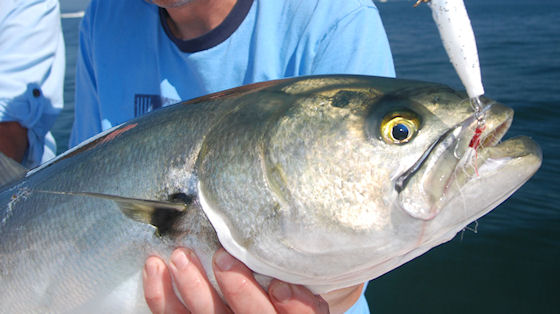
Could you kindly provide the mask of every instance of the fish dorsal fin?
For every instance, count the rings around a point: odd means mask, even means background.
[[[0,152],[0,187],[16,181],[24,177],[28,170],[14,160],[8,157]]]
[[[38,191],[43,193],[92,197],[110,200],[115,202],[123,214],[130,219],[143,223],[152,225],[157,228],[158,234],[162,235],[174,232],[173,227],[175,220],[184,213],[190,204],[190,200],[183,197],[174,197],[174,201],[165,201],[131,198],[114,195],[100,193],[86,192],[71,192],[49,191]]]

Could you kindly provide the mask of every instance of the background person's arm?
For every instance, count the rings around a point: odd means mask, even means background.
[[[17,122],[0,122],[0,151],[9,157],[15,160],[20,163],[22,162],[27,148],[28,143],[27,138],[27,129],[23,127]]]
[[[21,162],[29,169],[55,156],[56,149],[54,141],[49,132],[63,106],[62,96],[65,67],[65,51],[61,28],[59,5],[57,0],[23,0],[4,2],[0,11],[0,122],[3,123],[0,132],[0,148],[4,153]]]

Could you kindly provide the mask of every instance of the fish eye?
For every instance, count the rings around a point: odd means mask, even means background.
[[[389,144],[401,144],[409,142],[414,136],[419,128],[420,122],[416,115],[410,112],[396,112],[386,115],[382,121],[380,127],[380,132],[384,141]]]
[[[394,126],[392,130],[392,137],[397,140],[399,141],[403,141],[407,139],[409,134],[409,130],[407,126],[405,124],[401,123],[399,123]]]

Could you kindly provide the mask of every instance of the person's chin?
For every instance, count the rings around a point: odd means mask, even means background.
[[[145,0],[156,5],[163,8],[174,8],[179,7],[185,5],[194,1],[195,0]]]

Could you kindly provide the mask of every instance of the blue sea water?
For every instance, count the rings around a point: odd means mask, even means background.
[[[509,199],[470,228],[451,241],[396,269],[371,282],[367,292],[368,300],[374,313],[560,313],[560,185],[560,109],[560,0],[465,0],[477,41],[484,85],[487,96],[514,108],[515,118],[507,137],[526,134],[532,137],[543,147],[544,165],[531,180]],[[444,83],[462,90],[462,85],[448,60],[427,6],[412,8],[413,1],[389,0],[385,3],[376,2],[385,25],[393,53],[398,77]],[[67,72],[65,86],[65,107],[53,130],[60,152],[65,151],[72,122],[75,60],[77,50],[79,18],[64,18],[62,22],[67,48]],[[74,12],[84,10],[89,0],[61,0],[62,12]]]

